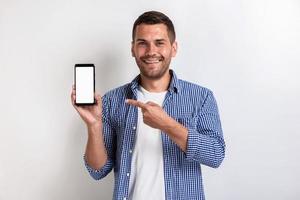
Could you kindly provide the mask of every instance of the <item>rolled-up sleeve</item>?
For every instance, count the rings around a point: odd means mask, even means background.
[[[225,156],[225,142],[224,142],[222,129],[216,101],[212,93],[209,89],[207,95],[202,105],[199,113],[195,117],[191,119],[187,125],[188,135],[186,157],[187,160],[197,162],[215,168],[219,167],[223,160]]]
[[[90,166],[87,162],[85,156],[85,154],[83,157],[85,166],[89,173],[92,178],[96,180],[99,180],[103,178],[107,175],[108,175],[111,170],[112,170],[113,164],[114,164],[112,160],[108,159],[104,166],[99,169],[95,169]]]

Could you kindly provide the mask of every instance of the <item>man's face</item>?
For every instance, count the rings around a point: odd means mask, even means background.
[[[131,52],[132,50],[132,56],[134,57],[142,75],[150,79],[159,79],[168,71],[172,56],[175,57],[177,49],[177,43],[175,42],[171,43],[168,35],[168,31],[166,25],[162,24],[157,24],[151,25],[145,24],[141,24],[136,27],[134,42],[133,40],[132,45]]]

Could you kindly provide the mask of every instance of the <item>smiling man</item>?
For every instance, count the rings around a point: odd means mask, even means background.
[[[95,93],[97,104],[92,106],[76,106],[74,102],[76,97],[74,86],[71,95],[71,102],[87,126],[88,134],[88,139],[84,158],[85,164],[91,176],[98,181],[114,170],[115,183],[113,199],[122,200],[128,199],[133,200],[172,200],[205,199],[203,188],[201,169],[201,164],[215,168],[221,164],[225,155],[225,145],[217,105],[212,92],[208,89],[195,84],[177,78],[175,72],[169,69],[172,57],[176,57],[177,47],[175,31],[172,21],[165,14],[155,11],[142,13],[135,22],[133,26],[131,52],[140,70],[140,74],[131,82],[108,92],[102,97]]]

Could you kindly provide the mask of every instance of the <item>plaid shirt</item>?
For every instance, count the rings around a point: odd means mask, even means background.
[[[205,200],[203,188],[201,169],[201,164],[216,168],[220,165],[225,155],[225,145],[217,105],[212,92],[208,89],[200,86],[177,78],[173,70],[169,70],[172,77],[163,105],[165,112],[178,122],[185,126],[188,130],[187,150],[184,152],[172,141],[166,133],[162,132],[161,136],[163,148],[165,195],[165,200]],[[94,179],[98,180],[106,176],[113,168],[115,181],[113,199],[118,200],[124,200],[128,199],[129,182],[131,169],[131,162],[134,145],[138,115],[138,108],[125,103],[125,99],[137,99],[137,92],[140,76],[137,76],[132,82],[107,92],[102,98],[103,112],[102,116],[104,140],[108,156],[106,164],[100,169],[94,169],[89,166],[84,156],[84,162],[87,169],[90,174]]]

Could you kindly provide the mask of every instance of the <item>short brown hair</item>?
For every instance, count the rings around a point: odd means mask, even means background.
[[[136,27],[141,24],[146,24],[150,25],[159,24],[163,24],[167,26],[168,34],[171,43],[173,43],[175,41],[176,37],[174,26],[171,20],[164,14],[160,12],[156,11],[149,11],[144,13],[138,17],[134,23],[132,31],[132,39],[134,42],[135,36]]]

